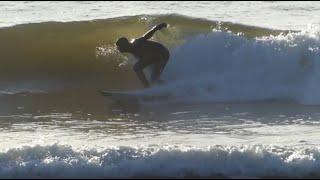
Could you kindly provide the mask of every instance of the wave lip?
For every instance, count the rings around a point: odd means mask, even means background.
[[[238,147],[214,146],[206,148],[167,146],[129,147],[117,147],[104,149],[103,151],[98,151],[94,149],[77,151],[73,150],[71,146],[56,145],[44,146],[25,147],[18,149],[11,149],[8,151],[0,154],[0,178],[17,178],[21,177],[28,178],[86,178],[122,178],[145,177],[183,178],[190,177],[287,177],[295,178],[314,177],[319,177],[320,150],[316,148],[296,148],[258,145]]]

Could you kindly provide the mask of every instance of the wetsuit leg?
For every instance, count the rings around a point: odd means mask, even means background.
[[[141,82],[143,83],[145,87],[149,87],[150,85],[147,79],[146,78],[145,73],[144,75],[143,69],[149,64],[147,64],[142,61],[138,61],[134,66],[133,68]]]
[[[158,61],[155,63],[154,64],[153,71],[151,75],[151,83],[153,83],[157,81],[161,81],[160,79],[160,75],[161,75],[169,59],[168,55],[167,57],[163,57],[160,61]]]

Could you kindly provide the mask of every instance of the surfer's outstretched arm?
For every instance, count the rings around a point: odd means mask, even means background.
[[[156,31],[160,30],[165,27],[167,27],[167,24],[166,23],[162,23],[158,25],[153,27],[152,29],[145,33],[142,37],[145,41],[146,40],[152,37]]]

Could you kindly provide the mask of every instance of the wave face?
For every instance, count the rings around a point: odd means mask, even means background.
[[[167,22],[171,26],[166,30],[156,33],[154,40],[163,43],[170,49],[171,57],[162,78],[167,81],[167,85],[139,92],[143,93],[170,94],[173,100],[202,101],[229,101],[284,100],[293,101],[304,104],[320,104],[320,98],[318,94],[319,58],[319,30],[314,28],[304,32],[280,31],[224,22],[218,22],[191,18],[173,14],[169,15],[150,16],[146,15],[99,20],[62,23],[58,22],[19,25],[12,27],[0,29],[0,39],[3,43],[0,47],[1,60],[0,73],[0,83],[5,84],[10,84],[10,88],[1,89],[2,94],[13,94],[17,92],[44,92],[60,89],[65,91],[67,87],[80,87],[84,89],[127,90],[138,89],[142,87],[130,65],[124,65],[134,61],[130,55],[121,54],[114,49],[114,43],[118,37],[125,36],[131,38],[138,37],[154,25],[161,22]],[[16,86],[17,82],[24,84],[31,82],[34,84],[31,89],[22,85]]]
[[[132,147],[118,147],[106,149],[99,151],[94,149],[88,150],[74,151],[71,146],[55,145],[45,146],[24,147],[15,149],[11,149],[6,152],[0,154],[0,176],[4,178],[102,178],[125,178],[148,177],[176,178],[205,177],[227,178],[238,177],[259,177],[270,178],[274,177],[291,178],[319,177],[319,149],[315,148],[303,149],[296,148],[258,145],[238,147],[212,146],[207,148],[203,148],[168,146],[155,146],[134,148]]]

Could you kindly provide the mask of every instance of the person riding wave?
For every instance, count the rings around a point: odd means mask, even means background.
[[[117,40],[116,45],[118,50],[122,53],[130,53],[134,55],[139,61],[132,67],[136,73],[138,77],[145,87],[149,87],[151,83],[152,84],[156,82],[163,82],[160,80],[160,76],[164,69],[169,59],[170,55],[169,50],[161,44],[157,42],[152,41],[148,40],[153,36],[156,31],[160,30],[165,27],[167,27],[167,23],[161,23],[148,31],[141,37],[135,39],[130,43],[126,37],[122,37]],[[143,71],[143,69],[150,65],[154,65],[151,75],[150,81],[149,83]]]

